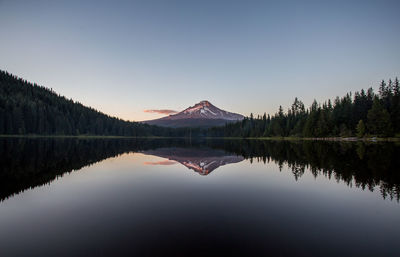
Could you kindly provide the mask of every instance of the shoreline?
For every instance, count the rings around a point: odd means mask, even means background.
[[[0,138],[67,138],[88,139],[161,139],[174,138],[172,137],[159,137],[153,136],[143,137],[123,136],[112,136],[92,135],[35,135],[31,134],[33,135],[0,135]]]
[[[311,138],[295,137],[252,137],[250,138],[245,138],[243,139],[262,140],[275,140],[296,141],[328,141],[357,142],[361,141],[364,142],[400,142],[400,138],[396,137],[380,138],[382,137],[365,137],[361,138],[355,137],[320,137],[322,138],[315,137]]]
[[[325,141],[348,142],[400,142],[400,137],[390,137],[386,138],[378,137],[365,137],[361,138],[355,137],[314,137],[310,138],[300,137],[249,137],[245,138],[239,137],[172,137],[150,136],[142,136],[138,137],[128,136],[113,136],[91,135],[36,135],[33,134],[29,135],[0,135],[0,138],[66,138],[89,139],[175,139],[190,139],[197,138],[212,139],[235,140],[248,140],[283,141]]]

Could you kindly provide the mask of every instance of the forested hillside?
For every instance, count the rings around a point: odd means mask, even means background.
[[[106,115],[94,109],[73,101],[57,94],[52,90],[42,86],[28,82],[4,71],[0,71],[0,134],[29,134],[52,135],[107,135],[130,136],[174,136],[185,135],[185,130],[174,130],[152,126],[135,122],[130,122]]]
[[[375,94],[372,88],[355,93],[354,96],[350,93],[341,98],[337,97],[333,103],[329,100],[321,104],[314,101],[310,108],[306,109],[303,103],[296,98],[290,109],[286,113],[281,106],[276,114],[272,116],[264,114],[262,117],[254,117],[251,115],[240,122],[220,127],[211,128],[208,132],[208,136],[241,137],[265,137],[280,136],[315,137],[333,137],[340,136],[344,137],[355,136],[363,137],[367,135],[384,137],[400,135],[400,96],[399,81],[396,77],[395,81],[389,80],[388,83],[382,81],[379,87],[379,93]]]

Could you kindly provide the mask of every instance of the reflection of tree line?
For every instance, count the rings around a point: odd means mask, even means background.
[[[177,139],[160,140],[111,139],[19,139],[0,139],[0,199],[4,199],[21,191],[48,183],[55,179],[63,174],[123,153],[154,149],[162,147],[191,147],[206,146],[216,149],[220,149],[243,156],[248,159],[265,162],[275,161],[281,168],[285,163],[290,167],[296,180],[304,174],[308,168],[314,176],[322,175],[346,182],[350,186],[355,186],[372,190],[377,185],[380,189],[383,198],[389,197],[400,201],[400,158],[400,146],[393,143],[385,143],[379,144],[365,143],[306,141],[268,141],[234,140],[188,141]]]
[[[85,140],[79,139],[25,139],[8,138],[0,140],[0,199],[4,199],[14,194],[24,190],[48,183],[65,173],[80,169],[85,166],[95,163],[104,159],[128,152],[151,149],[154,147],[154,141],[125,139],[89,139]],[[172,144],[184,144],[184,141],[170,139],[172,140],[158,140],[157,146],[168,146]]]
[[[253,162],[254,160],[258,161],[267,162],[273,161],[278,164],[281,169],[284,163],[291,169],[296,181],[309,169],[315,177],[322,175],[339,181],[343,181],[349,186],[355,186],[363,189],[367,188],[372,191],[378,185],[383,198],[389,197],[398,201],[400,198],[400,146],[393,143],[333,142],[319,141],[296,141],[292,142],[286,141],[241,141],[237,140],[235,141],[226,141],[219,146],[228,151],[232,151],[243,156]]]

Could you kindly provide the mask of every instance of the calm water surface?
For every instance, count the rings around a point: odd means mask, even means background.
[[[0,256],[255,256],[400,256],[400,146],[393,143],[366,144],[356,143],[254,141],[233,140],[229,141],[141,140],[13,139],[0,139]]]

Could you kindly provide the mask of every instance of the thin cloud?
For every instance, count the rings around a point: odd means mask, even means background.
[[[174,114],[178,113],[178,112],[174,110],[162,109],[152,109],[150,110],[144,110],[144,112],[149,113],[157,113],[167,115]]]
[[[166,160],[166,161],[150,162],[144,162],[145,165],[173,165],[177,163],[174,161]]]

